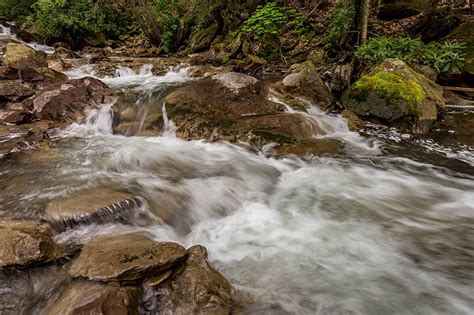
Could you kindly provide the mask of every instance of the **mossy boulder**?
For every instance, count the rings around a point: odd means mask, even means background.
[[[217,23],[215,23],[210,26],[206,28],[198,30],[191,35],[191,49],[193,52],[197,52],[202,51],[208,49],[211,45],[212,42],[215,37],[219,27]]]
[[[430,6],[430,0],[380,0],[378,6],[378,17],[382,19],[387,19],[387,20],[404,18],[418,14]]]
[[[445,103],[442,94],[442,90],[437,84],[411,69],[405,62],[395,59],[387,59],[369,74],[362,77],[352,85],[350,89],[343,95],[344,106],[358,115],[369,119],[374,118],[381,122],[410,129],[416,133],[425,133],[429,130],[431,123],[437,119],[438,113],[444,109]]]
[[[32,48],[26,45],[14,43],[7,44],[3,60],[3,65],[9,67],[20,70],[30,67],[48,67],[46,54],[44,52],[35,50]]]
[[[449,38],[462,42],[466,43],[466,47],[465,54],[466,52],[465,60],[464,71],[474,74],[474,35],[473,37],[474,31],[474,22],[470,21],[472,22],[467,22],[463,24],[458,27],[450,34]]]

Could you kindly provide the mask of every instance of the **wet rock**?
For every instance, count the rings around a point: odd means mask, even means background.
[[[9,220],[5,219],[0,221],[0,268],[16,266],[25,266],[50,261],[58,258],[61,253],[61,249],[54,241],[52,237],[52,233],[46,225],[40,225],[31,221]]]
[[[51,201],[47,206],[44,213],[46,219],[60,225],[69,226],[76,224],[96,222],[100,222],[121,221],[123,215],[127,212],[132,211],[141,205],[141,200],[131,194],[110,189],[104,188],[92,188],[79,191],[67,196]]]
[[[6,50],[4,55],[3,64],[6,66],[16,69],[24,69],[28,67],[47,67],[47,56],[45,52],[35,50],[29,46],[21,44],[10,43],[6,45]]]
[[[432,3],[428,0],[382,0],[378,2],[378,17],[385,20],[398,19],[403,18],[415,15],[420,13],[429,7]]]
[[[72,59],[77,58],[80,56],[68,48],[62,47],[57,47],[55,50],[55,55],[61,58],[68,59]]]
[[[186,258],[187,254],[186,250],[180,245],[173,243],[158,243],[146,236],[137,234],[128,234],[124,235],[119,235],[102,237],[92,240],[84,246],[80,255],[73,263],[70,270],[70,274],[75,277],[82,277],[104,282],[135,282],[147,277],[158,275],[167,271]]]
[[[306,139],[299,142],[295,143],[282,144],[275,148],[275,153],[278,155],[284,155],[293,154],[299,156],[313,155],[316,156],[329,155],[333,155],[339,153],[344,147],[344,143],[337,139]]]
[[[160,286],[159,293],[159,314],[229,314],[231,305],[231,286],[224,276],[211,266],[207,259],[207,252],[205,248],[201,246],[195,246],[188,249],[189,254],[182,271],[175,276],[169,281]]]
[[[343,95],[344,106],[362,117],[371,118],[375,117],[386,123],[408,129],[416,133],[427,133],[431,125],[437,118],[439,112],[443,111],[445,107],[442,90],[437,84],[411,69],[407,64],[402,61],[394,59],[387,59],[370,74],[362,77]]]
[[[32,114],[24,111],[10,110],[0,110],[0,123],[4,123],[17,124],[32,122],[33,118]]]
[[[329,88],[325,85],[320,76],[313,63],[309,61],[305,62],[305,63],[293,65],[290,69],[290,74],[285,77],[282,82],[283,90],[293,95],[302,97],[307,99],[322,109],[326,109],[332,105],[332,96]]]
[[[195,115],[200,116],[208,121],[214,120],[221,121],[236,119],[251,115],[273,114],[284,111],[280,105],[267,100],[268,90],[263,84],[256,79],[242,74],[232,73],[223,73],[199,80],[193,81],[177,90],[166,97],[167,110],[173,119],[186,119],[186,115]]]
[[[33,100],[33,110],[37,117],[41,119],[46,119],[58,121],[74,121],[82,117],[82,110],[88,106],[94,107],[104,102],[105,98],[111,94],[106,85],[94,78],[86,77],[86,78],[75,80],[71,80],[66,83],[53,85],[46,89]]]
[[[4,100],[5,101],[20,101],[34,94],[34,90],[21,83],[21,80],[4,80],[0,82],[0,101]]]
[[[364,128],[366,124],[366,122],[362,120],[354,113],[349,110],[344,110],[341,114],[342,117],[347,120],[347,123],[349,130],[357,132],[358,131]]]
[[[18,72],[14,69],[6,66],[0,66],[0,80],[15,80],[19,78],[18,76]]]
[[[253,134],[257,135],[272,142],[283,143],[291,143],[300,140],[310,138],[315,134],[324,134],[325,132],[319,128],[320,127],[302,114],[298,113],[285,113],[281,114],[260,116],[251,116],[240,119],[237,125],[238,130],[245,132],[251,129]]]
[[[124,315],[139,314],[139,301],[141,294],[141,289],[138,287],[114,287],[92,282],[82,282],[72,284],[66,288],[59,299],[44,313],[48,315],[62,315],[85,314],[105,314]]]

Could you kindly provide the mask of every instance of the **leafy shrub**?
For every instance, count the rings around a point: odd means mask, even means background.
[[[351,27],[355,17],[356,13],[356,8],[354,0],[337,0],[335,6],[333,13],[330,18],[330,23],[326,38],[327,48],[331,48],[333,49],[342,45],[346,38],[347,34]]]
[[[23,20],[27,18],[33,11],[32,5],[37,1],[35,0],[0,0],[0,17],[3,17],[9,20]]]
[[[307,31],[307,18],[301,13],[295,9],[290,8],[283,6],[279,6],[276,2],[271,2],[263,6],[258,6],[255,12],[247,19],[242,27],[242,32],[250,37],[254,39],[261,39],[266,36],[275,37],[282,32],[287,31],[296,34],[300,34]]]
[[[97,2],[92,0],[38,0],[34,6],[36,13],[29,18],[33,23],[35,31],[48,38],[52,38],[60,36],[66,33],[72,35],[80,35],[90,33],[103,32],[113,37],[117,37],[127,28],[116,12],[107,7],[109,3],[106,1]]]
[[[409,63],[417,63],[433,67],[439,72],[457,72],[463,68],[465,56],[464,50],[466,46],[464,43],[456,42],[450,42],[440,43],[432,42],[428,44],[424,44],[420,39],[380,37],[369,39],[367,44],[358,48],[356,55],[360,60],[369,62],[371,64],[377,64],[388,58],[397,58],[405,61]]]

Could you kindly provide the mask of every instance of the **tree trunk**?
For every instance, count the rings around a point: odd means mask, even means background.
[[[360,45],[364,45],[367,43],[368,31],[368,22],[370,11],[370,0],[362,0],[361,17],[361,40]]]

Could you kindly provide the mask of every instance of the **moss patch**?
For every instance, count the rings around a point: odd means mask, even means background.
[[[386,96],[386,99],[392,103],[396,103],[396,100],[403,99],[409,106],[413,112],[417,112],[418,105],[422,103],[426,96],[421,86],[413,80],[406,80],[394,73],[381,71],[371,75],[364,76],[355,83],[354,88],[355,90],[362,91],[372,90]]]

